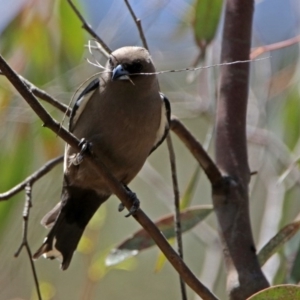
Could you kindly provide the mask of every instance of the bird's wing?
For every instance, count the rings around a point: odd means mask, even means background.
[[[81,92],[77,99],[75,104],[73,107],[70,118],[69,126],[69,130],[72,132],[74,129],[74,127],[92,95],[95,90],[100,87],[100,82],[99,78],[96,78],[87,85],[85,89]]]
[[[169,131],[171,115],[171,109],[169,100],[166,97],[163,93],[159,93],[162,100],[161,120],[159,128],[156,135],[156,139],[154,144],[149,154],[150,155],[153,151],[157,149],[165,139]]]

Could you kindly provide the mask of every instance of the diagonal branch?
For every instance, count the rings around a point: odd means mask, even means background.
[[[125,3],[136,25],[139,32],[140,37],[142,41],[143,45],[145,49],[149,50],[149,49],[146,38],[145,37],[141,23],[141,20],[138,18],[136,16],[128,0],[124,0]]]
[[[69,4],[77,16],[81,21],[83,25],[82,24],[82,28],[86,30],[91,36],[95,38],[95,39],[102,47],[105,51],[103,54],[106,56],[112,52],[110,48],[107,45],[96,33],[92,28],[85,20],[84,18],[71,0],[67,0]]]
[[[280,49],[291,46],[295,44],[300,42],[300,35],[297,36],[283,41],[282,41],[275,43],[258,47],[253,49],[251,52],[250,57],[250,59],[255,59],[260,55],[266,52],[268,52]]]
[[[56,99],[45,91],[37,87],[32,83],[20,75],[18,75],[20,78],[32,93],[37,97],[52,105],[54,107],[61,111],[61,112],[66,113],[67,116],[70,116],[71,112],[71,109],[67,106]],[[0,69],[0,75],[4,75],[3,74]]]
[[[4,200],[7,200],[24,189],[28,184],[32,184],[31,185],[55,167],[55,166],[63,161],[63,156],[61,156],[49,161],[38,170],[28,177],[22,182],[17,185],[8,191],[0,194],[0,202]]]
[[[26,84],[33,94],[51,105],[56,108],[62,112],[67,114],[67,116],[70,116],[71,112],[71,109],[66,105],[60,102],[50,95],[45,91],[37,87],[32,83],[23,77],[19,75],[20,79]]]
[[[202,146],[188,130],[175,116],[172,116],[171,125],[171,130],[179,137],[195,158],[203,169],[206,174],[212,185],[216,185],[223,180],[222,174],[220,172],[218,168]]]
[[[160,231],[144,212],[140,208],[133,217],[134,217],[149,234],[172,265],[177,271],[188,285],[200,296],[204,299],[213,300],[217,299],[208,288],[203,285],[185,264],[175,251],[170,245]],[[79,140],[56,121],[55,121],[41,105],[32,93],[22,81],[19,77],[10,67],[0,55],[0,68],[5,75],[23,97],[24,99],[41,119],[44,123],[44,126],[49,128],[71,146],[79,152],[80,151]],[[97,157],[96,158],[86,154],[85,159],[89,164],[103,179],[110,189],[121,201],[126,208],[130,209],[132,205],[132,201],[130,196],[126,190],[109,171]]]

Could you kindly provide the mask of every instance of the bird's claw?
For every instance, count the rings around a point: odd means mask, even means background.
[[[118,207],[118,211],[121,212],[123,211],[125,207],[123,203],[120,203]]]
[[[129,213],[124,217],[128,217],[135,214],[139,208],[140,206],[140,202],[135,193],[130,190],[127,186],[124,186],[128,194],[132,201],[132,205],[130,209],[129,208]],[[120,212],[124,210],[125,206],[124,207],[123,203],[120,203],[118,207],[118,211]]]
[[[130,192],[130,196],[132,200],[132,205],[130,209],[129,208],[129,212],[126,216],[125,214],[125,217],[128,217],[135,214],[139,208],[140,206],[140,202],[136,195],[136,194],[131,191]]]
[[[84,155],[88,153],[92,153],[91,148],[92,150],[92,143],[88,142],[85,138],[82,138],[79,143],[79,147],[81,148],[80,152],[76,154],[75,158],[73,160],[73,164],[76,165],[76,166],[81,164],[84,158]]]

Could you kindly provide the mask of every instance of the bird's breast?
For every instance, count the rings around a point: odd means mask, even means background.
[[[92,143],[92,150],[101,160],[117,179],[125,183],[131,181],[142,167],[150,152],[154,144],[160,123],[162,105],[160,97],[157,91],[157,96],[145,93],[144,95],[125,95],[118,93],[111,95],[104,94],[99,97],[99,101],[89,101],[85,110],[78,121],[82,124],[77,124],[74,133],[79,139],[83,138]],[[100,179],[95,179],[96,175],[86,168],[80,165],[77,174],[77,180],[84,181],[94,179],[100,183]],[[69,154],[73,152],[70,147]]]

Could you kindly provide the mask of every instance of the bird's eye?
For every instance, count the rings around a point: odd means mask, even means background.
[[[140,60],[137,60],[133,62],[133,67],[137,73],[142,71],[143,67],[143,66]]]
[[[132,64],[124,66],[124,67],[129,73],[134,74],[139,73],[141,72],[143,68],[142,64],[138,59],[136,62],[135,60]]]
[[[113,62],[111,56],[109,59],[109,64],[112,68],[113,66]]]
[[[134,68],[136,71],[137,72],[141,72],[143,68],[142,63],[139,61],[138,61],[134,63]]]

